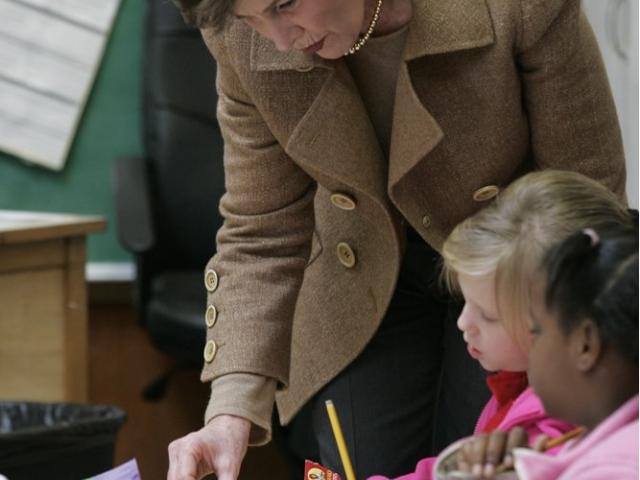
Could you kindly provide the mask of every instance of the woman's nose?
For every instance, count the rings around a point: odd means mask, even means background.
[[[276,18],[278,19],[273,19],[269,22],[267,36],[274,44],[279,51],[287,51],[292,49],[296,40],[300,33],[300,28],[283,18]]]

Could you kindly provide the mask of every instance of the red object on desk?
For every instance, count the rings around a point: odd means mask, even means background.
[[[336,473],[329,469],[317,463],[313,462],[309,460],[305,460],[304,480],[342,480],[338,473]]]

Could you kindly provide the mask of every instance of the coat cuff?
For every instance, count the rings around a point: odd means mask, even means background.
[[[233,373],[218,377],[211,382],[211,396],[205,412],[205,425],[215,417],[221,415],[232,415],[247,419],[252,423],[249,441],[249,446],[259,446],[267,444],[271,439],[271,421],[277,383],[275,379],[248,373]]]

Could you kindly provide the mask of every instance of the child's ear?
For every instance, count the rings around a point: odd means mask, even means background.
[[[602,344],[599,332],[595,323],[591,320],[585,319],[571,332],[571,349],[573,356],[575,365],[579,371],[586,373],[592,370],[597,363],[602,351]]]

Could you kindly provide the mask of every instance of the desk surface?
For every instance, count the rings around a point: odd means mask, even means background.
[[[94,232],[103,231],[106,227],[106,222],[103,217],[71,214],[47,213],[4,210],[0,210],[0,244],[6,244],[44,240],[55,238],[76,236]]]

